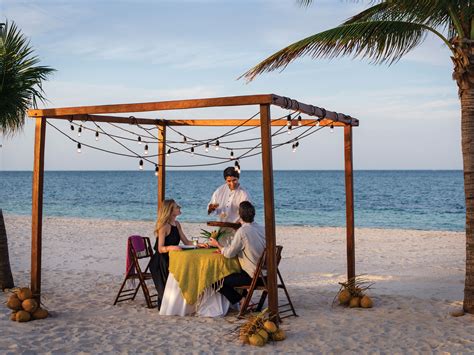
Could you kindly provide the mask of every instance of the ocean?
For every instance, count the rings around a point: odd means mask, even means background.
[[[354,171],[355,227],[397,228],[406,229],[464,231],[465,209],[462,171]],[[157,179],[151,171],[46,171],[44,178],[44,216],[58,216],[126,220],[156,220]],[[345,191],[343,171],[274,171],[274,184],[276,223],[280,225],[335,226],[345,226]],[[210,219],[205,211],[213,190],[224,182],[221,171],[194,171],[168,171],[166,197],[175,199],[183,208],[180,220],[186,222],[204,222]],[[10,172],[0,171],[0,207],[5,214],[31,215],[32,172]],[[240,182],[250,193],[257,209],[257,220],[263,222],[263,184],[261,171],[243,171]]]

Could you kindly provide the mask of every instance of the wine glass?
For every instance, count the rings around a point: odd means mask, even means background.
[[[195,247],[197,248],[199,241],[199,237],[192,237],[191,240],[192,238],[192,242],[194,246]]]

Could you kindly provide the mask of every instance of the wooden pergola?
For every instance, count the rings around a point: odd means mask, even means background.
[[[352,126],[359,126],[359,121],[347,115],[330,111],[285,97],[272,94],[256,95],[154,102],[42,109],[28,110],[28,116],[36,119],[34,157],[32,200],[32,240],[31,263],[31,286],[33,293],[40,298],[41,292],[42,229],[43,211],[43,187],[46,126],[47,119],[150,125],[156,126],[158,130],[158,166],[160,167],[158,175],[158,211],[165,198],[166,174],[166,126],[261,126],[262,165],[264,206],[264,217],[266,238],[268,279],[268,302],[271,315],[278,315],[277,266],[275,252],[276,243],[273,180],[272,143],[271,126],[285,126],[287,122],[271,120],[270,106],[274,105],[285,109],[294,110],[319,119],[320,125],[331,125],[344,128],[344,144],[346,208],[347,274],[348,279],[355,277],[354,207],[353,188],[353,157]],[[248,120],[238,119],[165,120],[129,117],[113,116],[109,114],[189,109],[232,106],[259,105],[260,118]],[[316,125],[316,120],[301,120],[302,125]]]

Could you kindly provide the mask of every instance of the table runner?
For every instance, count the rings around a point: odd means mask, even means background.
[[[178,283],[182,294],[187,303],[191,305],[195,304],[200,296],[208,286],[209,287],[226,276],[241,271],[239,262],[237,258],[226,258],[222,255],[214,252],[218,249],[197,249],[193,250],[171,251],[170,256],[169,269]]]

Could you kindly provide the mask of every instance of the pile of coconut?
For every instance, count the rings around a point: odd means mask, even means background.
[[[37,301],[33,297],[32,292],[30,288],[25,287],[23,288],[14,289],[12,294],[10,295],[6,304],[12,311],[10,318],[13,321],[23,322],[27,322],[31,320],[42,319],[46,318],[49,314],[47,310],[43,308],[41,308]]]
[[[366,279],[362,276],[356,276],[348,281],[340,283],[341,287],[336,296],[333,303],[334,304],[337,298],[340,305],[347,306],[350,308],[373,308],[373,300],[365,293],[370,289],[373,284]]]
[[[285,339],[286,335],[283,329],[280,328],[266,316],[268,309],[266,309],[258,314],[250,317],[239,329],[239,338],[242,343],[257,346],[264,346],[269,341],[281,341]]]

